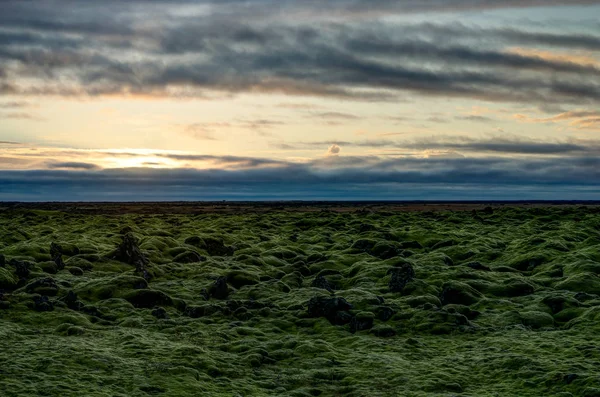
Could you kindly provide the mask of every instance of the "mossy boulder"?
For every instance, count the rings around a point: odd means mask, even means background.
[[[556,284],[555,287],[556,290],[567,290],[575,292],[581,292],[591,294],[600,295],[600,277],[592,273],[581,273],[570,277],[563,281]]]
[[[81,276],[85,273],[84,272],[81,268],[77,267],[69,267],[68,270],[72,275],[77,276]]]
[[[95,301],[122,297],[132,290],[139,289],[144,289],[148,288],[148,283],[144,278],[132,275],[122,274],[115,277],[105,277],[88,282],[77,287],[75,291],[80,298],[92,301]]]
[[[238,289],[248,285],[255,285],[259,283],[259,278],[255,275],[248,272],[240,271],[232,271],[227,276],[227,282],[235,288]]]
[[[536,329],[550,327],[554,326],[554,319],[550,314],[538,311],[529,311],[525,312],[521,312],[520,315],[523,325]]]
[[[93,269],[93,264],[88,260],[82,257],[76,256],[70,258],[64,263],[68,267],[77,267],[85,271],[88,271]]]
[[[178,263],[187,264],[192,263],[196,263],[206,261],[206,257],[205,257],[194,251],[186,251],[177,255],[173,260],[173,262]]]
[[[56,296],[59,290],[59,288],[56,282],[53,278],[49,277],[40,278],[33,281],[26,285],[24,289],[28,293],[32,294],[36,294],[50,296]]]
[[[440,296],[440,300],[443,305],[450,304],[459,304],[469,306],[475,303],[482,298],[482,294],[470,286],[464,283],[453,281],[445,283],[442,287],[442,291]]]
[[[57,265],[55,262],[51,261],[45,261],[37,264],[38,267],[44,272],[50,274],[56,274],[59,270]]]

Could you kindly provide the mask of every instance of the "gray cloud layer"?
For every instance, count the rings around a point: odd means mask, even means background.
[[[491,101],[597,105],[600,100],[600,70],[592,65],[506,52],[507,46],[524,44],[600,49],[600,35],[475,27],[458,25],[370,23],[373,14],[574,4],[557,1],[384,1],[274,2],[265,0],[245,1],[199,2],[211,5],[211,16],[187,17],[179,7],[192,6],[186,2],[143,1],[110,4],[109,11],[88,2],[55,0],[36,7],[29,7],[27,2],[4,1],[0,6],[0,63],[0,93],[32,95],[110,95],[119,94],[203,96],[208,89],[230,93],[253,92],[274,92],[298,95],[341,97],[368,100],[390,100],[406,92],[436,96],[472,98]],[[322,15],[326,9],[336,10],[342,19],[321,23],[318,28],[278,19],[232,17],[231,13],[252,15],[263,7]],[[597,1],[581,1],[576,4],[595,5]],[[68,5],[71,12],[61,14],[62,6]],[[365,16],[357,23],[352,14]],[[25,84],[31,78],[38,84]]]
[[[596,157],[565,157],[543,160],[519,160],[500,158],[470,159],[462,158],[433,158],[425,159],[407,158],[345,157],[331,156],[307,163],[273,162],[229,156],[216,162],[239,165],[232,169],[211,169],[207,170],[181,169],[162,170],[154,169],[119,169],[95,171],[0,171],[0,200],[90,200],[126,200],[150,198],[155,199],[280,199],[289,194],[292,198],[306,199],[343,197],[347,199],[410,199],[454,198],[504,198],[519,191],[526,193],[522,198],[571,199],[598,198],[600,194],[600,159]],[[106,194],[93,197],[102,191]]]

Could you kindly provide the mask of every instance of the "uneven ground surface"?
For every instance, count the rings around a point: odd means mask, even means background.
[[[0,209],[0,392],[4,396],[254,396],[600,396],[600,208],[592,205],[543,205],[528,205],[401,205],[298,205],[88,204],[2,205]]]

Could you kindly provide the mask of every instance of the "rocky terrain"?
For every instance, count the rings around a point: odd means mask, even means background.
[[[600,396],[600,207],[592,205],[453,205],[405,207],[395,205],[347,206],[216,205],[212,207],[153,205],[48,205],[4,205],[0,211],[0,389],[5,396],[264,396]]]

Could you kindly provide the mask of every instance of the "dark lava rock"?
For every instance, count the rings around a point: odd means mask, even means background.
[[[81,311],[84,307],[85,306],[78,298],[77,294],[73,291],[71,289],[63,299],[64,302],[70,310]]]
[[[15,273],[19,279],[26,279],[29,277],[30,273],[30,263],[13,259],[9,260],[9,265],[13,266],[15,269]]]
[[[407,263],[403,263],[398,267],[391,268],[387,273],[392,275],[389,284],[389,288],[391,292],[402,292],[407,283],[415,278],[415,273],[414,269],[411,264]]]
[[[206,257],[205,257],[194,251],[186,251],[176,256],[173,260],[173,262],[178,263],[186,264],[190,263],[194,263],[206,261]]]
[[[57,268],[59,271],[64,269],[65,265],[65,264],[62,257],[63,253],[62,247],[58,244],[52,242],[50,246],[50,253],[52,260],[56,264]]]
[[[169,306],[173,305],[173,301],[170,296],[163,292],[151,289],[143,289],[139,290],[136,290],[126,296],[125,299],[135,307],[149,309],[158,306],[162,305]]]
[[[395,311],[389,307],[383,306],[385,307],[380,307],[377,312],[378,314],[378,318],[382,321],[387,321],[391,319],[395,313]]]
[[[53,303],[49,300],[48,296],[42,295],[44,296],[36,296],[33,298],[33,302],[32,309],[36,311],[41,312],[53,311],[54,307]]]
[[[169,317],[165,309],[161,307],[156,307],[152,310],[151,314],[155,317],[159,319],[168,319]]]
[[[85,273],[84,272],[81,268],[77,267],[71,267],[68,269],[71,274],[75,276],[81,276]]]
[[[323,289],[328,291],[332,293],[333,289],[329,282],[321,275],[320,275],[315,278],[311,284],[312,287],[317,288]]]
[[[52,296],[56,296],[58,292],[59,288],[54,279],[50,277],[43,278],[37,279],[27,285],[25,289],[28,293]]]
[[[352,305],[347,302],[344,298],[338,297],[333,297],[329,298],[323,297],[313,297],[308,303],[308,315],[311,317],[323,317],[329,320],[332,324],[336,325],[345,324],[351,321],[352,316],[347,312],[352,309]]]
[[[143,254],[138,245],[138,242],[135,236],[130,232],[122,236],[122,242],[118,247],[114,255],[114,258],[122,262],[136,266],[136,272],[142,274],[145,279],[149,279],[149,274],[146,269],[146,267],[149,263],[149,259]]]
[[[355,315],[352,319],[350,323],[350,332],[353,333],[359,331],[371,329],[373,327],[374,317],[372,313],[366,312],[362,312]]]
[[[484,265],[479,262],[471,262],[466,265],[466,266],[472,269],[476,270],[487,271],[491,271],[491,269],[487,266]]]
[[[209,295],[214,298],[223,300],[228,298],[229,293],[229,288],[227,284],[227,277],[219,277],[213,284],[209,289]]]
[[[0,267],[5,267],[6,263],[6,259],[4,255],[2,254],[0,254]]]
[[[161,291],[146,289],[142,290],[137,290],[125,297],[126,300],[131,303],[134,307],[139,308],[152,308],[156,306],[165,305],[172,305],[173,303],[172,299],[168,295]]]

